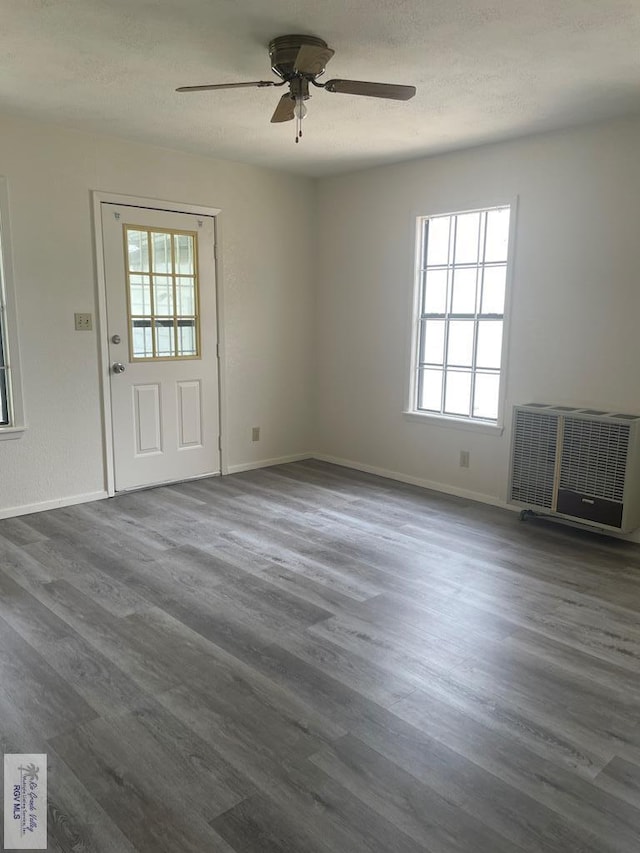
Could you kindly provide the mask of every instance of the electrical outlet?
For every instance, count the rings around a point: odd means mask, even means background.
[[[460,452],[460,459],[459,463],[460,467],[465,468],[470,468],[470,455],[469,451],[464,451],[464,450]]]
[[[260,428],[259,426],[257,427],[253,427],[252,430],[252,442],[258,442],[260,439]]]
[[[74,313],[75,327],[75,331],[92,331],[92,313]]]

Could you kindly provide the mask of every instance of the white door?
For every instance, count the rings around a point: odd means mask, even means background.
[[[220,473],[218,368],[215,278],[215,234],[213,217],[102,203],[101,210],[106,292],[115,483],[118,491]]]

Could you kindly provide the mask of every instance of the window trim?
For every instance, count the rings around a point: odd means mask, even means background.
[[[6,362],[8,366],[7,377],[7,392],[9,412],[9,425],[0,425],[0,440],[20,438],[26,429],[23,400],[18,329],[18,320],[15,293],[11,233],[10,228],[8,184],[6,177],[0,176],[0,310],[3,314],[3,343]]]
[[[448,211],[415,214],[414,227],[413,298],[412,302],[410,343],[407,391],[403,416],[407,420],[444,427],[451,427],[471,430],[479,433],[496,434],[501,435],[504,430],[504,416],[508,382],[507,365],[510,340],[511,316],[515,259],[515,246],[519,196],[508,198],[501,197],[465,208]],[[500,379],[497,420],[493,421],[436,412],[429,412],[417,409],[417,366],[419,339],[419,323],[421,300],[420,279],[421,239],[422,219],[444,216],[456,216],[461,214],[486,211],[493,208],[510,206],[509,241],[506,265],[506,283],[501,356]]]

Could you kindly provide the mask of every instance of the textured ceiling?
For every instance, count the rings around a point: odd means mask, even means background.
[[[0,110],[213,156],[315,175],[329,174],[640,111],[640,0],[317,0],[69,0],[2,0],[3,49],[0,53]],[[266,44],[274,36],[298,32],[318,35],[337,51],[325,76],[417,85],[417,97],[405,103],[313,91],[302,142],[295,146],[293,123],[273,125],[268,121],[282,90],[261,89],[175,94],[175,86],[272,78]]]

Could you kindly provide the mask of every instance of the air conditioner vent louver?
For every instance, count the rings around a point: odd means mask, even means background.
[[[562,455],[560,470],[560,487],[594,497],[622,502],[624,493],[630,430],[629,426],[623,424],[566,417],[564,421]]]
[[[551,509],[553,504],[553,493],[557,438],[557,417],[550,415],[520,410],[516,412],[514,430],[512,468],[511,501]]]

